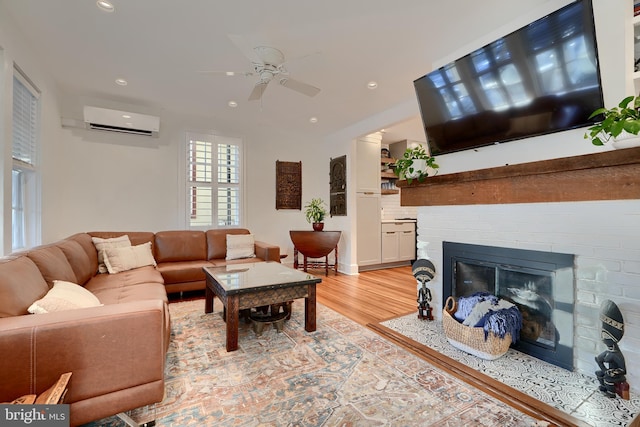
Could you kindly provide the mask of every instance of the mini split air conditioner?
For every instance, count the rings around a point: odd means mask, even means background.
[[[84,117],[85,127],[89,129],[150,136],[154,137],[158,137],[159,129],[159,117],[141,114],[89,106],[84,106]]]

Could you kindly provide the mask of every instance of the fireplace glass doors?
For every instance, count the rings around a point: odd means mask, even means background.
[[[443,271],[443,291],[444,301],[450,295],[456,298],[468,296],[480,291],[486,291],[517,305],[523,317],[523,327],[519,342],[514,345],[516,349],[569,370],[573,369],[573,255],[445,242],[443,249],[444,256]]]

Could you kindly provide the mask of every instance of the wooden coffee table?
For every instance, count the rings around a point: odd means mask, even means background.
[[[237,350],[238,342],[239,310],[280,303],[304,297],[305,301],[305,331],[312,332],[316,330],[316,284],[321,282],[321,279],[313,275],[289,268],[277,262],[257,262],[255,263],[233,264],[222,267],[203,267],[206,277],[205,313],[213,312],[214,297],[218,297],[223,302],[226,327],[226,348],[227,352]]]

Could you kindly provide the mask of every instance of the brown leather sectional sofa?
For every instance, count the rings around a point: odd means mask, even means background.
[[[230,263],[280,260],[279,247],[255,241],[255,258],[225,260],[227,234],[250,234],[247,229],[221,229],[205,231],[117,232],[78,233],[58,242],[0,258],[0,402],[6,402],[27,394],[41,394],[65,372],[73,372],[65,402],[70,404],[71,425],[78,425],[160,401],[164,394],[164,365],[170,338],[170,322],[167,293],[202,289],[206,286],[202,266],[220,266]],[[98,274],[98,256],[92,237],[110,238],[128,234],[132,246],[151,241],[156,267],[146,266],[114,274]],[[39,314],[28,314],[27,308],[46,294],[55,280],[69,281],[81,285],[99,299],[100,306]]]

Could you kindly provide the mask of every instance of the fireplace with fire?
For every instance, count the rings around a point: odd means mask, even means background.
[[[559,253],[467,244],[451,242],[443,242],[443,302],[450,295],[457,299],[481,291],[490,292],[517,305],[523,316],[523,327],[519,341],[513,345],[515,349],[566,369],[573,370],[573,361],[574,255]]]

